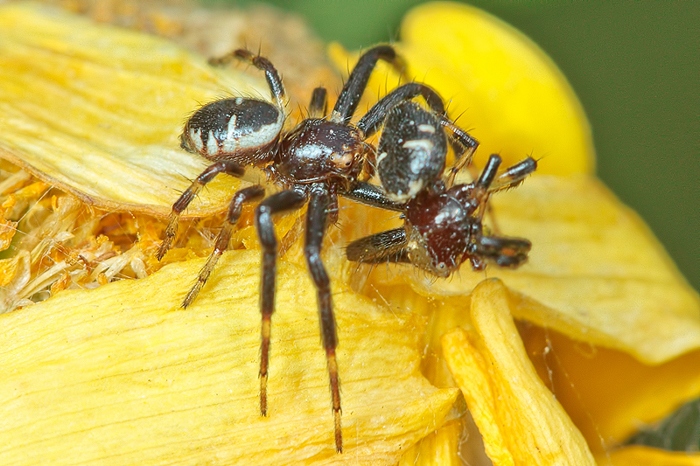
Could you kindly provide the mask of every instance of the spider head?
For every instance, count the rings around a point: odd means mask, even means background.
[[[356,179],[362,170],[368,150],[368,145],[364,143],[361,133],[353,127],[340,123],[336,123],[323,119],[312,118],[303,121],[283,138],[276,163],[276,170],[282,175],[296,183],[310,183],[335,180],[350,181]]]

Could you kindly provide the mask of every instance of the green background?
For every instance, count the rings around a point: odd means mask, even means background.
[[[695,289],[700,289],[700,242],[697,235],[700,230],[700,68],[700,2],[684,1],[648,2],[514,2],[481,0],[469,2],[516,26],[541,46],[561,68],[578,94],[591,122],[598,159],[598,174],[624,202],[640,213],[658,236]],[[323,40],[337,40],[352,50],[397,38],[401,16],[411,7],[424,2],[416,0],[399,0],[351,1],[331,0],[277,1],[267,2],[302,15]],[[242,5],[253,2],[238,1],[231,4]]]

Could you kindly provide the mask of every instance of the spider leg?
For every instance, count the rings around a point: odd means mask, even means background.
[[[370,263],[393,262],[410,262],[408,256],[406,232],[404,228],[397,228],[361,238],[350,243],[346,250],[346,256],[348,260],[357,262]]]
[[[313,90],[311,101],[309,107],[309,118],[321,118],[325,116],[327,111],[327,90],[323,87],[318,87]]]
[[[317,184],[312,188],[307,215],[305,246],[304,252],[309,270],[317,291],[317,296],[319,315],[323,345],[325,349],[330,383],[335,429],[335,442],[337,451],[342,453],[341,406],[338,369],[336,358],[337,337],[335,317],[333,311],[329,278],[321,259],[321,248],[328,218],[328,207],[332,205],[333,199],[327,188],[322,184]]]
[[[261,354],[259,375],[260,379],[260,409],[263,416],[267,416],[267,384],[269,361],[269,354],[271,327],[271,317],[274,311],[277,250],[277,239],[274,231],[273,214],[301,208],[306,200],[305,195],[297,191],[287,190],[275,194],[262,201],[257,208],[255,218],[259,239],[263,250],[262,265],[261,294],[261,312],[262,316],[261,329]]]
[[[492,236],[481,236],[477,243],[477,252],[479,256],[494,262],[501,267],[508,267],[515,268],[526,262],[531,246],[531,242],[525,239],[508,237]]]
[[[480,222],[487,208],[487,203],[490,192],[490,188],[495,179],[496,179],[497,171],[502,161],[501,157],[497,154],[492,154],[489,158],[486,165],[476,181],[474,183],[474,189],[471,196],[476,200],[478,207],[476,217]]]
[[[451,131],[452,137],[450,141],[455,154],[456,163],[451,168],[446,180],[446,185],[448,188],[452,186],[457,173],[471,162],[473,155],[479,144],[477,140],[470,136],[467,132],[460,128],[451,120],[444,115],[440,115],[441,125]]]
[[[380,45],[366,51],[359,59],[343,88],[339,96],[331,115],[331,121],[339,123],[348,123],[354,114],[361,97],[367,85],[370,76],[378,60],[384,60],[398,67],[399,63],[395,50],[391,46],[385,45]]]
[[[186,308],[192,303],[206,282],[219,259],[225,250],[227,250],[233,228],[236,224],[242,212],[243,204],[249,202],[259,199],[264,195],[265,191],[262,186],[256,185],[242,189],[235,193],[230,203],[228,212],[227,221],[217,237],[214,249],[203,267],[200,271],[197,280],[183,301],[181,307]]]
[[[241,60],[253,65],[260,70],[265,72],[266,79],[270,88],[272,99],[276,100],[279,108],[285,108],[285,88],[277,70],[271,62],[266,58],[253,53],[246,49],[237,49],[227,54],[217,58],[212,58],[208,61],[210,65],[217,66],[228,64],[234,59]]]
[[[384,121],[387,113],[400,102],[409,100],[419,95],[423,96],[429,106],[436,114],[440,115],[444,114],[444,103],[438,93],[428,86],[420,83],[413,82],[402,85],[393,90],[377,102],[357,123],[357,127],[368,137],[376,133],[381,125]]]
[[[405,204],[391,200],[387,197],[385,192],[381,188],[366,182],[356,182],[349,189],[340,193],[342,195],[347,198],[354,200],[363,204],[388,210],[403,212],[405,208]]]
[[[535,171],[537,167],[537,161],[530,157],[527,158],[509,168],[500,174],[496,178],[488,189],[491,193],[512,188],[515,187],[524,181],[524,179]]]
[[[157,254],[157,259],[161,260],[170,247],[176,235],[177,231],[179,218],[181,214],[206,184],[211,181],[214,177],[220,173],[225,173],[237,177],[241,177],[244,173],[245,169],[240,165],[232,161],[224,160],[215,163],[206,168],[195,180],[179,198],[173,205],[166,229],[163,241]]]
[[[487,189],[489,195],[493,193],[516,187],[524,181],[524,179],[535,171],[537,167],[537,160],[529,157],[510,167],[496,176],[488,186]],[[486,202],[480,214],[480,218],[487,214],[489,215],[492,231],[500,232],[492,204]],[[529,249],[524,252],[524,258],[521,262],[524,261]],[[499,265],[501,264],[497,259],[493,258]],[[518,266],[519,262],[512,266]],[[484,255],[489,255],[485,251]],[[511,265],[502,265],[506,267]]]

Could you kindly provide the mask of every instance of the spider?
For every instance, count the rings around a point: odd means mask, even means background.
[[[236,50],[226,56],[212,60],[212,64],[224,64],[236,58],[264,71],[273,102],[245,97],[226,98],[209,103],[196,110],[186,123],[181,136],[181,148],[215,162],[202,172],[174,204],[157,257],[162,259],[176,236],[179,217],[200,190],[217,175],[223,173],[241,178],[247,166],[260,168],[279,191],[266,197],[264,186],[255,185],[238,190],[230,202],[227,219],[216,240],[214,249],[182,304],[183,309],[193,302],[212,272],[218,259],[227,248],[234,227],[246,203],[260,201],[255,210],[255,223],[262,248],[260,386],[260,412],[267,416],[267,387],[271,325],[275,299],[276,264],[278,251],[272,215],[297,210],[307,203],[304,255],[317,293],[318,311],[330,382],[336,451],[342,453],[341,406],[336,348],[338,343],[329,279],[321,259],[321,246],[327,225],[338,220],[338,194],[370,205],[396,209],[398,204],[385,196],[382,190],[364,181],[363,176],[371,172],[375,154],[375,147],[364,141],[383,127],[385,133],[393,131],[391,122],[385,122],[386,115],[403,102],[422,96],[437,124],[451,129],[454,137],[468,153],[478,145],[468,134],[454,125],[444,114],[444,103],[436,92],[424,84],[410,82],[396,88],[379,101],[355,124],[350,122],[377,61],[383,60],[398,68],[399,60],[392,46],[381,45],[370,49],[362,55],[344,86],[330,115],[326,115],[326,89],[320,86],[313,91],[308,117],[287,133],[283,129],[286,117],[284,85],[276,69],[268,59],[243,49]]]
[[[460,157],[447,174],[443,176],[446,158],[446,136],[434,114],[413,102],[405,101],[396,105],[389,111],[384,124],[394,130],[382,132],[378,147],[377,171],[387,198],[397,202],[393,204],[385,203],[384,208],[401,212],[404,223],[403,227],[374,234],[351,242],[346,249],[346,257],[351,261],[370,263],[389,262],[408,262],[439,277],[448,277],[468,260],[474,270],[483,270],[488,262],[495,262],[498,266],[515,268],[524,263],[531,248],[530,241],[520,238],[486,235],[483,231],[482,221],[489,197],[492,193],[517,186],[536,169],[537,163],[531,156],[498,174],[501,158],[498,154],[491,155],[484,169],[475,181],[467,184],[454,184],[455,174],[471,162],[472,150]]]

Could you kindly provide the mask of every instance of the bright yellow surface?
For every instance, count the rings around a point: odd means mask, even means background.
[[[456,389],[439,390],[429,384],[419,372],[420,350],[418,341],[425,324],[412,314],[387,314],[384,310],[338,286],[333,294],[340,341],[338,357],[341,378],[345,453],[336,454],[333,442],[333,424],[324,352],[320,343],[315,298],[306,270],[281,262],[277,303],[272,329],[271,372],[268,386],[269,418],[260,417],[258,399],[258,358],[260,338],[260,315],[258,305],[259,251],[242,251],[227,254],[196,302],[185,311],[177,308],[203,262],[198,260],[169,265],[147,279],[117,282],[91,291],[67,291],[45,303],[0,316],[0,358],[4,367],[0,385],[0,404],[5,408],[0,423],[0,456],[5,464],[152,464],[172,461],[194,464],[226,464],[243,461],[248,464],[333,463],[366,464],[396,464],[401,452],[441,425],[456,397]]]

